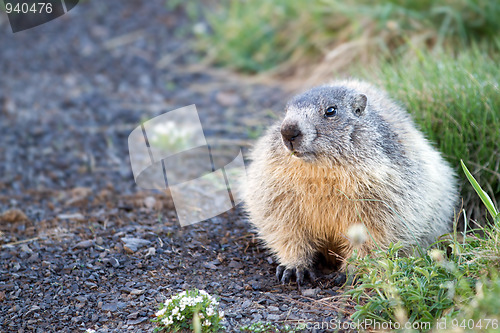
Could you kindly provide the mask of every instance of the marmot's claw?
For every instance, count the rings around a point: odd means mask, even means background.
[[[289,283],[293,275],[294,277],[295,273],[295,268],[288,269],[288,268],[284,270],[281,280],[282,284],[286,284]]]
[[[296,280],[299,290],[300,288],[300,286],[303,285],[305,273],[306,271],[302,269],[296,269]]]
[[[276,272],[276,276],[278,280],[279,281],[283,284],[289,283],[292,276],[295,275],[295,269],[293,268],[285,268],[287,267],[283,265],[279,265],[277,268]]]
[[[307,269],[301,268],[287,268],[283,265],[278,265],[276,272],[276,276],[279,281],[283,284],[288,284],[294,275],[297,283],[299,287],[304,284],[304,279],[308,276],[312,282],[317,278],[314,272]]]
[[[276,270],[276,276],[279,282],[280,280],[281,282],[281,279],[286,268],[284,265],[279,265]]]

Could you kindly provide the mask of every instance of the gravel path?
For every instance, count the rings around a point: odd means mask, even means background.
[[[287,97],[278,87],[250,84],[248,80],[200,65],[200,57],[191,47],[193,24],[181,8],[167,9],[164,1],[96,1],[85,1],[63,17],[31,30],[12,34],[4,12],[0,16],[0,332],[79,332],[91,328],[99,332],[149,332],[154,327],[150,321],[159,302],[176,293],[189,288],[198,288],[221,297],[227,331],[237,331],[241,325],[262,321],[295,323],[300,320],[315,322],[329,321],[338,315],[331,297],[338,294],[326,279],[299,292],[294,285],[281,286],[273,279],[276,263],[259,245],[241,210],[235,209],[208,221],[182,228],[178,224],[171,200],[164,193],[140,190],[134,183],[128,156],[127,139],[130,132],[143,120],[186,105],[196,104],[209,141],[217,140],[247,148],[251,138],[279,114]]]

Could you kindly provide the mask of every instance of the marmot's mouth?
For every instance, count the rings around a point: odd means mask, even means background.
[[[289,153],[294,157],[302,159],[307,159],[313,156],[314,156],[314,154],[306,152],[294,151],[293,151]]]
[[[317,155],[311,152],[303,151],[294,151],[289,153],[292,157],[292,159],[296,159],[302,161],[300,162],[313,163],[317,160]]]
[[[289,154],[294,157],[302,159],[315,155],[309,152],[299,151],[294,148],[293,142],[283,140],[284,145],[286,150],[286,153]]]
[[[283,143],[288,153],[292,154],[291,155],[299,157],[304,155],[304,152],[297,151],[295,147],[294,148],[294,143],[290,141],[287,141],[283,140]]]

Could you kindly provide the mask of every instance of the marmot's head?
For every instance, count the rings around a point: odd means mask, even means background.
[[[327,159],[335,161],[343,160],[352,156],[361,142],[365,137],[367,98],[364,94],[342,86],[321,86],[312,89],[291,99],[286,106],[286,115],[281,125],[281,133],[283,142],[288,151],[296,157],[308,162],[313,162],[320,159]]]

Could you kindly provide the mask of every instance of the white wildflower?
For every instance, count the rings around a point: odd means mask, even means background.
[[[429,255],[434,261],[438,262],[442,262],[445,260],[444,256],[444,252],[440,250],[436,249],[432,249],[429,253]]]
[[[173,320],[172,316],[168,316],[170,317],[167,317],[162,320],[162,324],[166,325],[164,326],[168,326],[172,324],[173,324]]]
[[[208,307],[206,311],[208,317],[211,317],[214,313],[214,309],[212,307]]]
[[[366,229],[363,224],[354,224],[349,228],[347,232],[347,236],[351,242],[354,247],[358,247],[360,246],[367,240],[368,236],[366,230]]]
[[[167,310],[167,309],[165,306],[164,308],[156,312],[155,315],[158,317],[162,316]]]
[[[164,302],[162,309],[157,311],[155,314],[160,320],[159,324],[165,328],[170,326],[175,323],[181,323],[187,320],[186,318],[192,315],[200,320],[200,324],[205,327],[212,326],[211,320],[217,316],[222,319],[224,315],[224,312],[218,310],[218,302],[215,297],[211,296],[205,290],[190,290],[188,291],[183,291]],[[197,316],[193,313],[195,309],[200,307],[203,312],[198,312]]]
[[[174,316],[178,314],[179,312],[179,307],[178,309],[177,307],[173,309],[171,314],[173,315],[171,316]]]
[[[186,304],[190,306],[194,306],[196,304],[193,297],[189,297],[187,298],[186,299]]]

